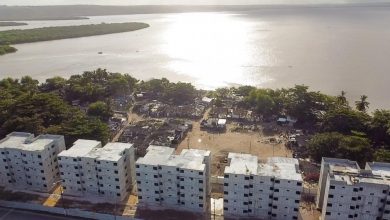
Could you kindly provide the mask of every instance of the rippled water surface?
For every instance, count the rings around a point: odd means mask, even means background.
[[[299,84],[306,84],[316,89],[335,95],[344,89],[352,100],[357,99],[362,94],[368,95],[373,108],[390,108],[388,89],[390,82],[390,27],[390,7],[354,7],[291,7],[260,9],[248,12],[159,14],[92,17],[88,20],[62,21],[27,21],[29,25],[16,28],[32,28],[48,26],[72,25],[107,22],[125,22],[134,21],[150,23],[150,28],[132,32],[99,36],[15,45],[19,52],[0,57],[0,77],[30,75],[41,80],[55,75],[68,76],[101,67],[114,71],[130,73],[139,78],[166,77],[174,81],[178,80],[192,82],[202,88],[214,88],[227,85],[248,84],[263,87],[279,88]]]

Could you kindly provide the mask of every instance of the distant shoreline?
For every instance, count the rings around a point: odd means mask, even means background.
[[[27,23],[21,22],[1,22],[0,20],[0,27],[4,27],[15,26],[21,26],[28,25]]]
[[[16,49],[8,45],[27,43],[47,41],[64,39],[85,37],[92,36],[102,35],[135,31],[149,27],[149,24],[144,23],[132,22],[127,23],[116,23],[104,24],[106,23],[98,24],[71,26],[49,27],[30,29],[20,30],[16,30],[0,31],[0,56],[9,53],[16,52]]]
[[[0,6],[0,21],[16,21],[39,20],[72,20],[87,19],[91,16],[129,15],[138,14],[153,14],[176,13],[205,12],[228,12],[282,9],[297,9],[306,8],[310,9],[323,8],[360,7],[390,7],[390,3],[355,3],[353,4],[295,4],[285,5],[281,4],[257,5],[136,5],[130,6],[76,5],[39,6]]]

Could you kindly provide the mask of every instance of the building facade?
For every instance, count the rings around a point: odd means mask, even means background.
[[[61,151],[65,150],[64,136],[54,135],[42,135],[35,137],[31,133],[13,132],[0,141],[0,185],[9,188],[22,189],[46,192],[50,191],[59,180],[59,172],[57,156]]]
[[[175,155],[173,148],[158,146],[148,146],[147,153],[144,158],[139,158],[136,163],[136,174],[139,203],[139,207],[150,209],[171,209],[203,213],[208,213],[210,208],[210,151],[187,149],[183,150],[180,155]]]
[[[71,148],[59,154],[59,160],[60,174],[65,195],[100,197],[109,198],[111,202],[117,202],[121,201],[127,197],[135,181],[134,176],[135,168],[134,149],[131,144],[117,143],[109,143],[102,148],[101,142],[89,140],[77,140]]]
[[[378,220],[376,219],[386,220],[390,220],[390,163],[367,163],[365,169],[361,169],[358,164],[354,161],[344,159],[324,158],[322,160],[320,175],[320,181],[317,196],[316,204],[318,208],[322,209],[322,220],[348,219],[363,220]]]
[[[229,162],[229,166],[225,167],[224,178],[224,216],[231,218],[238,218],[281,219],[279,220],[292,219],[298,219],[299,208],[299,204],[303,188],[301,175],[298,169],[298,160],[291,158],[272,157],[265,163],[259,163],[257,157],[252,155],[246,154],[229,153],[228,158]]]

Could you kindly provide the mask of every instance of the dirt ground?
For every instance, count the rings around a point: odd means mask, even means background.
[[[177,153],[179,153],[184,149],[188,148],[210,150],[212,155],[212,175],[222,175],[227,161],[226,160],[228,152],[243,153],[252,154],[258,156],[260,160],[265,160],[269,157],[276,156],[291,157],[292,155],[290,150],[286,149],[283,142],[278,144],[269,143],[269,139],[273,137],[279,139],[278,135],[274,136],[267,136],[258,131],[256,132],[249,131],[244,133],[230,132],[234,125],[229,123],[225,133],[212,133],[200,130],[200,121],[194,122],[192,131],[188,133],[186,139],[181,142],[177,149]]]

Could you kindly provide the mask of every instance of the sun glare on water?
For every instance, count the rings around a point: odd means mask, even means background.
[[[172,60],[167,67],[179,74],[185,74],[196,79],[196,84],[201,87],[209,89],[230,85],[234,82],[236,84],[253,84],[254,80],[251,77],[251,71],[249,67],[253,65],[266,65],[266,59],[258,55],[253,56],[255,50],[261,49],[262,42],[255,42],[257,47],[254,47],[250,36],[253,31],[254,25],[236,15],[217,13],[184,13],[171,16],[174,21],[164,34],[166,44],[163,49],[165,54],[167,54]]]

